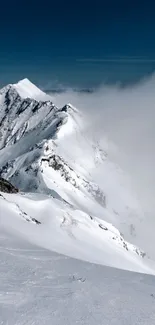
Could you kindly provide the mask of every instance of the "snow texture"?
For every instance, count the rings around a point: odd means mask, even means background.
[[[0,324],[7,325],[64,325],[71,325],[75,324],[86,325],[122,325],[126,324],[147,325],[154,325],[155,321],[155,278],[151,276],[130,272],[84,262],[51,252],[42,248],[37,247],[26,242],[1,230],[0,241],[0,264],[1,268],[0,277]]]

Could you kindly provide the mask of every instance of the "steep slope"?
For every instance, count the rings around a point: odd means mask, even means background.
[[[18,189],[14,187],[11,183],[4,179],[0,177],[0,190],[1,192],[12,193],[17,193],[18,191]]]
[[[16,84],[12,85],[13,87],[18,93],[22,98],[32,98],[39,101],[39,100],[43,101],[44,100],[51,100],[51,98],[50,96],[46,94],[37,87],[26,78],[20,81]]]
[[[91,215],[91,216],[66,204],[65,202],[60,202],[60,200],[49,198],[38,195],[11,195],[3,193],[0,198],[1,211],[3,211],[3,215],[1,215],[1,227],[8,231],[15,233],[25,239],[42,247],[76,258],[99,264],[107,265],[124,269],[146,273],[154,274],[153,264],[145,258],[145,254],[133,245],[126,242],[118,230],[110,224]],[[40,226],[34,227],[34,223]]]
[[[28,98],[22,98],[16,90],[18,87],[18,83],[17,86],[10,86],[3,89],[2,94],[3,100],[1,104],[1,139],[0,143],[1,147],[1,152],[0,171],[1,175],[10,179],[21,189],[26,191],[37,189],[39,191],[46,187],[43,180],[45,178],[40,175],[40,171],[43,171],[44,163],[47,158],[47,152],[49,160],[50,154],[55,158],[55,163],[52,168],[54,171],[58,171],[58,163],[56,167],[56,160],[61,162],[61,169],[63,169],[63,174],[66,175],[65,181],[70,181],[70,183],[75,185],[75,178],[78,178],[80,183],[82,183],[84,188],[97,200],[103,205],[105,205],[105,199],[104,195],[97,185],[90,182],[81,175],[75,171],[74,176],[72,175],[73,167],[60,156],[54,154],[53,147],[61,146],[58,140],[63,140],[65,134],[66,139],[70,134],[74,137],[75,131],[80,133],[80,130],[77,131],[79,114],[72,106],[68,105],[64,106],[62,109],[58,109],[51,101],[38,101]],[[23,185],[20,183],[24,177]],[[20,89],[22,85],[22,82],[20,82]],[[42,168],[39,167],[41,163]]]
[[[66,105],[61,108],[57,108],[48,97],[26,79],[15,85],[9,85],[0,91],[0,176],[8,180],[23,192],[32,194],[21,194],[13,196],[1,196],[1,222],[5,229],[9,228],[17,234],[22,234],[26,239],[44,247],[69,256],[83,259],[88,261],[146,273],[154,273],[154,267],[142,251],[125,241],[123,234],[128,240],[134,239],[131,229],[133,223],[140,223],[142,218],[140,207],[128,188],[127,183],[121,171],[109,161],[105,152],[95,140],[85,134],[85,122],[79,111],[71,105]],[[95,169],[102,169],[100,187],[93,177]],[[135,242],[136,246],[141,243],[137,235]],[[34,229],[34,223],[39,224],[39,227]],[[24,224],[25,220],[33,222]],[[119,233],[117,228],[124,234]],[[39,193],[34,196],[34,192]]]

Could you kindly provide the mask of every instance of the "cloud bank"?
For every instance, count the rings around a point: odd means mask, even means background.
[[[154,197],[155,193],[155,76],[153,76],[147,80],[145,80],[134,86],[122,89],[117,85],[109,86],[103,85],[92,93],[78,93],[69,88],[66,92],[54,96],[53,100],[58,106],[62,106],[66,101],[71,103],[86,115],[87,123],[87,132],[94,133],[105,147],[105,138],[108,140],[106,149],[111,159],[120,165],[131,177],[135,189],[145,212],[148,217],[155,221],[155,201]]]

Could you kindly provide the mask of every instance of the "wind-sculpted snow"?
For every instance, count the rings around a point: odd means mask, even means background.
[[[0,237],[0,323],[6,325],[52,325],[71,325],[75,324],[82,325],[129,325],[133,324],[140,325],[154,325],[155,321],[154,305],[155,303],[155,277],[131,272],[126,272],[116,269],[84,262],[61,255],[31,244],[27,242],[22,238],[18,238],[14,235],[1,230]],[[39,229],[40,226],[31,225]]]
[[[133,271],[139,271],[145,273],[154,273],[151,262],[147,264],[144,257],[145,255],[142,251],[125,241],[125,240],[117,229],[109,223],[99,219],[93,215],[89,215],[82,211],[76,209],[65,202],[55,198],[36,195],[25,195],[21,194],[11,195],[3,193],[0,199],[1,211],[3,211],[3,216],[1,216],[1,227],[19,235],[31,242],[48,249],[73,257],[91,262],[115,267],[119,267]],[[39,227],[35,228],[34,224],[39,225]]]

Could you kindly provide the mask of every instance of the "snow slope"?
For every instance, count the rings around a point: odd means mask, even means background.
[[[20,81],[16,84],[12,85],[16,90],[21,97],[24,98],[32,98],[36,100],[50,100],[51,98],[50,96],[46,94],[37,87],[26,78]]]
[[[22,238],[9,234],[1,228],[0,233],[0,324],[7,325],[71,325],[75,324],[84,325],[129,325],[133,324],[140,325],[154,325],[155,321],[155,277],[123,271],[116,269],[84,262],[66,257],[28,243]]]
[[[91,262],[135,271],[154,274],[153,265],[143,257],[143,253],[139,249],[125,241],[117,229],[110,224],[93,216],[88,215],[82,211],[76,210],[57,199],[55,199],[29,194],[29,196],[25,195],[2,194],[0,199],[1,209],[4,213],[1,217],[1,227],[22,236],[30,242],[37,244],[39,246],[76,258]]]

